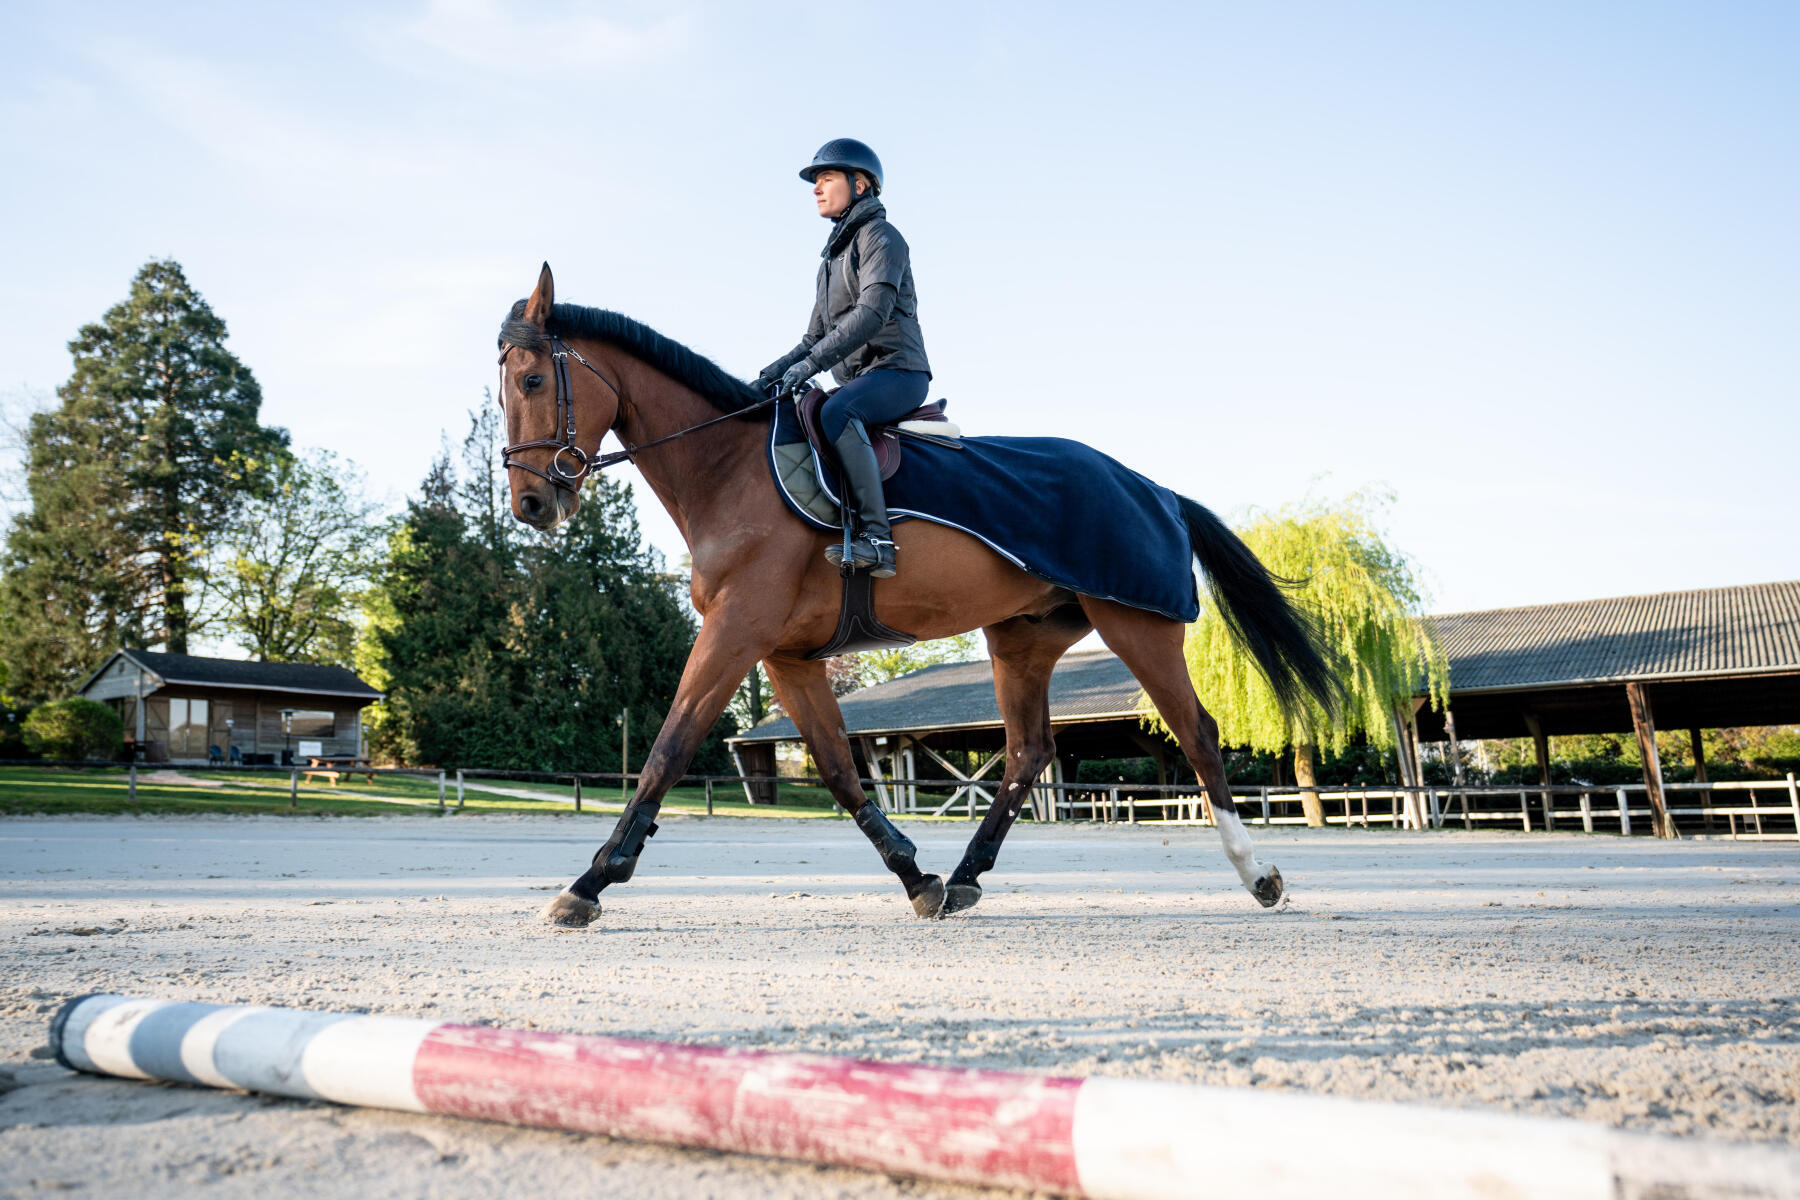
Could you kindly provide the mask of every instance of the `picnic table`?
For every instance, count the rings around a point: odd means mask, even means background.
[[[340,777],[364,774],[371,785],[375,782],[375,773],[370,758],[341,757],[307,757],[307,768],[301,776],[309,782],[316,778],[326,779],[334,788]]]

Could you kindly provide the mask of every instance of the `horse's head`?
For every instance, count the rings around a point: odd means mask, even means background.
[[[499,401],[503,412],[507,444],[503,453],[515,518],[544,531],[575,515],[580,503],[580,487],[605,435],[619,417],[619,398],[610,383],[550,329],[555,287],[549,263],[545,263],[531,297],[515,304],[501,327]],[[587,370],[569,371],[571,357]]]

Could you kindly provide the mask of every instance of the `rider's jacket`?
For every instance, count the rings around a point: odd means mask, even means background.
[[[876,196],[864,196],[833,224],[816,281],[815,302],[806,334],[795,348],[763,370],[765,378],[775,378],[803,358],[809,358],[816,370],[830,369],[840,385],[874,368],[930,372],[919,324],[908,246],[896,228],[885,219],[885,209]]]

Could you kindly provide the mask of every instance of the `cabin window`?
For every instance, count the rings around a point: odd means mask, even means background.
[[[288,736],[297,739],[320,739],[333,737],[335,730],[335,713],[331,711],[305,710],[293,710]]]

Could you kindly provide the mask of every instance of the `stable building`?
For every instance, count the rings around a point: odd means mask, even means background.
[[[1800,723],[1800,581],[1782,582],[1448,614],[1431,618],[1449,661],[1449,703],[1444,711],[1433,711],[1422,694],[1395,714],[1411,751],[1398,761],[1403,783],[1419,780],[1417,743],[1491,738],[1534,738],[1542,784],[1549,782],[1548,737],[1588,733],[1635,733],[1641,745],[1653,745],[1657,728],[1689,731],[1698,778],[1705,779],[1699,729]],[[993,690],[991,663],[983,661],[933,667],[849,695],[841,701],[845,729],[874,778],[915,778],[913,768],[923,756],[936,760],[987,804],[1003,761],[1004,731]],[[1096,650],[1067,654],[1053,674],[1049,707],[1059,758],[1049,773],[1057,783],[1072,777],[1079,759],[1151,756],[1165,781],[1181,767],[1168,742],[1143,728],[1137,681],[1110,651]],[[774,775],[774,745],[800,738],[791,720],[775,717],[729,741],[745,774]],[[1661,768],[1652,752],[1646,755],[1645,788],[1658,815],[1664,808]],[[966,768],[942,757],[952,750],[967,753]]]
[[[128,751],[150,762],[278,764],[313,757],[364,757],[363,709],[384,695],[345,668],[315,664],[254,662],[121,648],[99,666],[80,687],[76,694],[111,706],[123,719]]]

